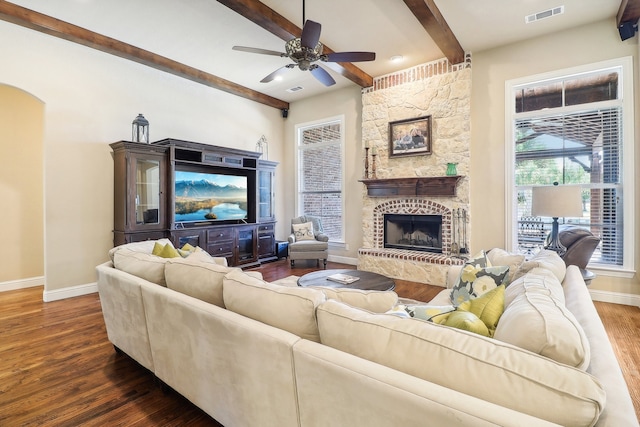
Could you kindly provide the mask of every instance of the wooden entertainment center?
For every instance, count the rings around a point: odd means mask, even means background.
[[[278,258],[276,252],[274,202],[274,179],[277,162],[260,159],[261,153],[174,139],[165,139],[149,144],[121,141],[110,144],[114,158],[114,246],[127,243],[168,237],[176,247],[182,247],[186,243],[203,248],[213,256],[226,257],[229,265],[245,267]],[[185,216],[176,206],[176,173],[182,171],[196,176],[200,175],[236,179],[246,183],[246,188],[229,185],[218,191],[234,192],[239,201],[233,201],[234,214],[218,217],[210,206],[208,212],[197,219],[176,220]],[[198,199],[193,197],[184,203],[198,204]]]

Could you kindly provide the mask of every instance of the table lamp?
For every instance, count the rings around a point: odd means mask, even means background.
[[[545,245],[545,249],[556,251],[561,256],[568,250],[560,243],[558,230],[559,228],[558,217],[582,217],[583,213],[582,204],[581,187],[565,185],[561,186],[556,182],[553,186],[535,187],[532,188],[532,216],[544,216],[553,218],[552,230],[549,243]]]

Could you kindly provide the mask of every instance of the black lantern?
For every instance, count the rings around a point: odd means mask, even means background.
[[[149,122],[142,114],[138,114],[138,116],[133,120],[132,125],[132,141],[136,142],[149,143]]]

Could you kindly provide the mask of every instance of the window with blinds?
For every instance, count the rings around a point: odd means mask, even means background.
[[[555,181],[562,185],[580,185],[582,189],[582,216],[573,218],[559,218],[560,226],[570,224],[586,228],[602,240],[590,262],[615,266],[623,266],[624,254],[622,158],[623,154],[622,131],[623,107],[620,98],[621,69],[611,69],[603,71],[558,79],[514,88],[515,110],[513,126],[515,149],[514,178],[515,182],[514,201],[517,219],[517,249],[523,253],[533,253],[543,246],[544,240],[551,229],[552,218],[538,218],[531,215],[531,194],[533,186],[552,185]]]
[[[343,124],[341,119],[328,122],[299,127],[298,132],[298,209],[299,213],[317,216],[321,218],[325,234],[333,241],[343,241],[343,197],[342,193],[343,183]]]

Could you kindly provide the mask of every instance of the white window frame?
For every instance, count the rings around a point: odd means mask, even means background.
[[[344,247],[345,243],[345,229],[346,225],[345,216],[345,184],[346,162],[345,153],[346,155],[345,138],[345,115],[339,115],[294,125],[295,127],[295,142],[294,153],[296,177],[295,178],[295,191],[296,195],[295,202],[295,212],[299,215],[303,215],[301,199],[300,190],[302,177],[300,167],[300,153],[303,149],[300,144],[303,131],[310,128],[334,124],[339,124],[341,129],[340,136],[341,169],[342,181],[340,186],[342,215],[341,222],[341,236],[337,239],[332,237],[329,242],[330,246]]]
[[[623,221],[624,238],[623,247],[623,265],[618,267],[604,264],[590,264],[589,269],[605,276],[632,278],[636,272],[634,263],[635,225],[634,150],[635,141],[634,132],[635,117],[634,113],[633,74],[633,57],[624,57],[611,60],[505,81],[505,164],[505,225],[506,247],[515,252],[517,245],[517,204],[515,192],[515,129],[514,124],[517,117],[515,106],[515,89],[521,86],[530,86],[550,80],[616,68],[620,70],[622,78],[619,84],[622,107],[622,124],[623,152],[622,167]],[[577,105],[576,109],[583,109],[585,105]],[[541,113],[546,114],[543,109]]]

